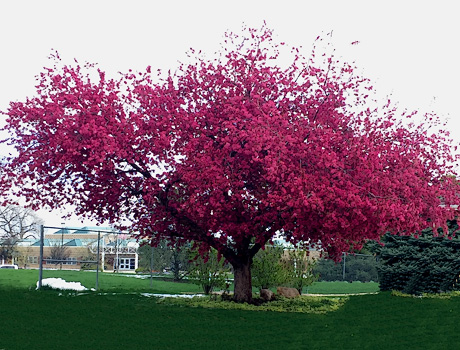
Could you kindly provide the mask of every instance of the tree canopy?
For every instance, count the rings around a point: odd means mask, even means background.
[[[390,102],[379,108],[375,107],[370,81],[355,74],[353,66],[342,63],[332,55],[321,56],[315,48],[308,59],[295,48],[291,51],[292,63],[284,68],[278,63],[279,53],[286,45],[274,42],[271,30],[263,26],[260,30],[247,29],[240,35],[227,32],[221,53],[211,60],[196,52],[190,63],[181,64],[177,71],[155,75],[149,66],[145,72],[129,72],[118,79],[110,79],[94,65],[63,65],[57,54],[54,67],[45,69],[39,76],[36,96],[21,102],[12,102],[6,113],[6,130],[10,136],[5,142],[15,147],[17,153],[5,160],[0,189],[5,194],[13,183],[32,205],[56,207],[74,204],[78,214],[113,222],[129,217],[142,237],[149,237],[154,244],[164,238],[197,242],[202,253],[213,247],[231,263],[235,272],[235,300],[246,301],[251,299],[250,267],[254,254],[277,234],[292,243],[317,244],[334,258],[369,239],[377,239],[387,231],[412,233],[430,226],[443,226],[453,215],[450,205],[456,204],[457,185],[451,176],[454,159],[447,133],[433,130],[436,117],[405,113],[400,116]]]

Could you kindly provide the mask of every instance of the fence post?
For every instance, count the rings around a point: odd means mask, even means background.
[[[153,263],[154,255],[153,246],[151,246],[151,251],[150,268],[150,288],[154,287],[153,286]]]
[[[43,256],[44,236],[44,225],[40,225],[40,251],[39,256],[40,254],[39,260],[40,258],[39,265],[39,276],[38,285],[37,289],[41,289],[42,285],[43,265]]]
[[[97,262],[96,279],[96,288],[95,286],[96,292],[98,289],[98,281],[99,273],[100,255],[100,232],[98,232],[98,236],[97,251]]]

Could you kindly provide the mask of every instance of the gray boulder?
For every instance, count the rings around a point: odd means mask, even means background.
[[[260,292],[260,297],[266,301],[271,301],[274,297],[274,293],[269,289],[261,289]]]

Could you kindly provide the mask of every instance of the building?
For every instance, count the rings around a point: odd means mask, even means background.
[[[120,233],[111,228],[103,227],[84,227],[80,228],[65,228],[57,230],[55,232],[44,235],[43,254],[43,267],[50,269],[58,268],[65,269],[96,269],[97,262],[98,242],[99,244],[100,266],[102,270],[130,272],[134,272],[138,266],[138,249],[139,245],[134,237],[129,235]],[[39,268],[40,244],[40,239],[29,239],[23,241],[18,244],[14,257],[14,262],[23,268]]]

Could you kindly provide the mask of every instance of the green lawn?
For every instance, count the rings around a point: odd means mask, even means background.
[[[123,292],[144,292],[174,294],[181,293],[197,293],[201,292],[201,288],[196,285],[188,283],[175,283],[171,281],[166,281],[156,278],[153,279],[151,288],[150,279],[141,279],[134,275],[127,277],[123,274],[105,273],[99,273],[99,290],[108,292],[112,291]],[[38,270],[5,270],[0,270],[0,288],[7,287],[35,289],[38,278]],[[81,282],[84,287],[91,288],[95,288],[96,284],[96,272],[92,271],[49,270],[43,270],[43,278],[61,278],[69,282]]]
[[[136,274],[129,278],[122,274],[104,273],[99,273],[99,291],[147,292],[172,294],[183,293],[199,293],[202,291],[200,287],[193,284],[185,283],[175,283],[171,281],[164,281],[157,278],[153,278],[152,289],[149,277],[145,279],[136,278]],[[378,283],[371,282],[367,283],[353,282],[355,283],[339,282],[316,282],[311,286],[304,288],[303,293],[322,294],[328,294],[335,293],[340,294],[376,292],[379,290]],[[35,289],[38,278],[38,270],[5,270],[0,270],[0,288],[7,287]],[[96,284],[96,273],[92,271],[47,270],[43,270],[43,278],[59,277],[69,282],[81,282],[86,288],[94,288]]]
[[[312,285],[304,288],[302,293],[319,294],[342,294],[365,293],[374,293],[379,291],[379,284],[374,282],[363,283],[359,282],[347,283],[349,282],[316,282]]]
[[[153,299],[133,294],[103,294],[92,293],[76,296],[47,290],[41,291],[29,291],[24,289],[0,288],[0,349],[8,350],[33,349],[243,349],[454,349],[460,348],[460,336],[458,330],[458,315],[460,311],[460,297],[449,300],[404,298],[391,296],[388,292],[375,295],[352,296],[340,310],[323,315],[192,308],[156,304]]]
[[[385,349],[460,349],[460,336],[458,330],[458,316],[460,312],[460,297],[453,297],[449,300],[394,297],[388,292],[370,295],[351,296],[344,306],[337,311],[321,315],[315,314],[289,313],[194,308],[157,304],[153,298],[143,297],[134,291],[150,291],[162,293],[196,292],[199,288],[191,284],[154,280],[154,288],[150,290],[150,281],[105,273],[100,276],[101,293],[82,293],[62,292],[48,290],[36,291],[35,286],[39,271],[29,270],[0,270],[0,350],[41,349],[250,349]],[[358,292],[366,289],[375,290],[376,284],[331,282],[314,284],[309,291],[335,293],[349,291]],[[95,284],[95,272],[44,271],[44,277],[61,277],[69,281],[80,281],[89,288]]]

